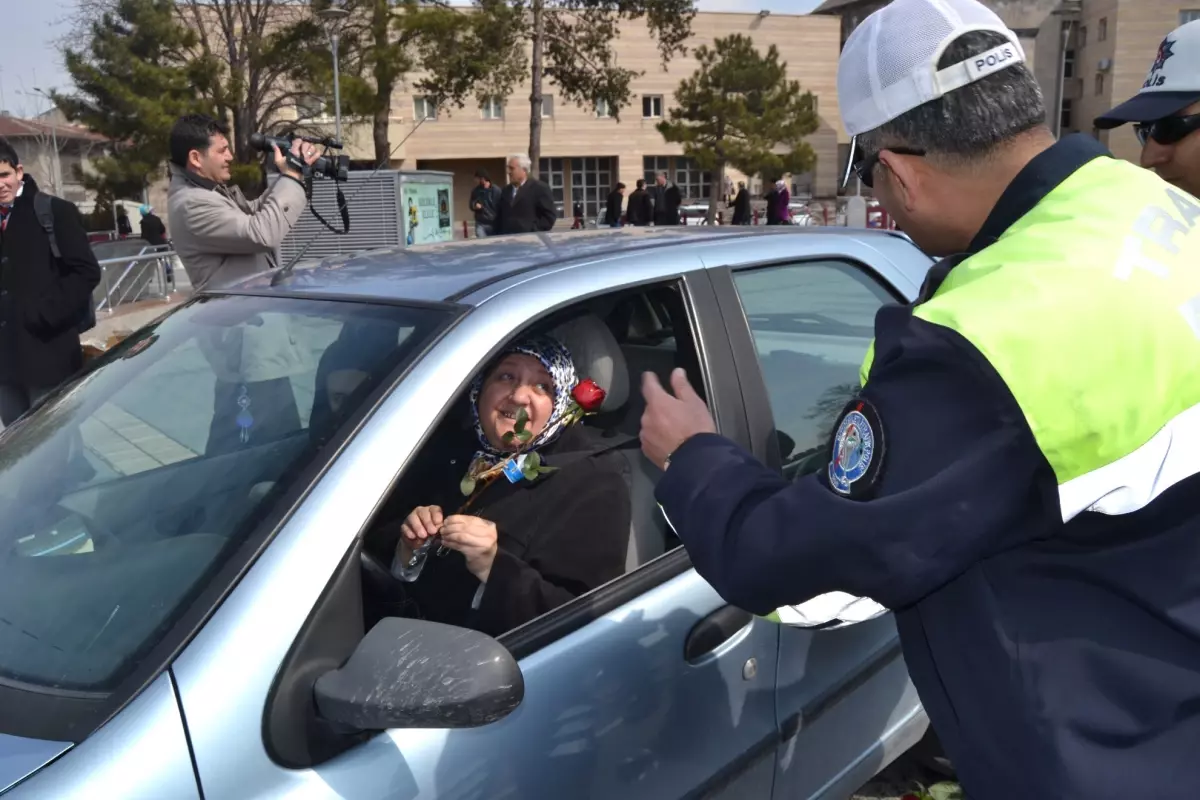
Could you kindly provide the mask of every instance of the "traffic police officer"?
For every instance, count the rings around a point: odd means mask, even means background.
[[[760,615],[837,590],[871,598],[894,610],[910,675],[969,797],[986,799],[1194,798],[1200,790],[1200,318],[1200,203],[1145,169],[1114,159],[1091,137],[1052,138],[1039,92],[1015,34],[976,0],[893,0],[852,32],[840,58],[837,93],[845,127],[855,140],[854,168],[904,230],[930,255],[949,256],[933,267],[915,304],[881,309],[859,389],[832,431],[827,468],[790,484],[716,432],[712,417],[680,371],[672,376],[673,396],[647,375],[641,445],[648,458],[665,468],[656,496],[698,571],[730,602]]]
[[[1200,109],[1200,21],[1193,21],[1173,30],[1160,44],[1141,90],[1134,97],[1095,119],[1094,126],[1100,129],[1112,129],[1131,122],[1142,146],[1141,165],[1154,170],[1164,179],[1195,196],[1200,196]]]

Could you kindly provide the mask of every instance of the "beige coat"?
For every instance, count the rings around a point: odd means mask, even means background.
[[[297,222],[306,205],[303,187],[298,181],[283,178],[253,203],[248,201],[237,187],[221,186],[187,172],[172,164],[168,206],[174,247],[195,290],[222,288],[275,267],[275,251]]]
[[[276,267],[274,252],[298,220],[306,205],[303,187],[296,181],[284,178],[251,204],[236,187],[220,186],[170,164],[169,210],[173,245],[195,290],[224,288]],[[311,352],[290,318],[282,313],[260,313],[261,324],[243,325],[235,331],[216,331],[200,345],[220,381],[239,383],[303,376],[315,369]],[[230,353],[241,350],[240,366],[230,369]]]

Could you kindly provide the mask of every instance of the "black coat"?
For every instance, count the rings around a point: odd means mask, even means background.
[[[679,207],[682,201],[680,190],[676,184],[661,186],[656,185],[649,190],[653,201],[653,220],[655,225],[680,225]]]
[[[732,224],[739,225],[746,225],[750,224],[752,220],[750,199],[748,191],[744,188],[740,188],[734,200],[734,210]]]
[[[648,192],[644,189],[636,189],[631,194],[628,200],[626,214],[627,224],[638,226],[647,226],[653,221],[653,202]]]
[[[470,198],[470,206],[477,224],[493,224],[496,219],[498,205],[501,197],[501,189],[494,184],[490,184],[486,187],[478,185],[472,190]],[[481,208],[476,208],[477,203]]]
[[[166,233],[166,228],[160,217],[152,213],[143,216],[140,223],[140,237],[153,246],[162,246],[167,244]]]
[[[551,230],[557,219],[557,212],[550,188],[542,182],[529,178],[518,190],[511,183],[503,189],[496,216],[496,232],[501,234],[524,233]]]
[[[605,224],[611,225],[621,219],[622,213],[623,196],[618,190],[613,190],[608,194],[606,203]]]
[[[36,215],[32,200],[38,189],[32,177],[25,175],[23,192],[14,205],[5,231],[0,236],[0,382],[14,383],[30,388],[52,388],[83,366],[78,327],[85,320],[93,291],[101,279],[101,271],[87,238],[83,219],[75,205],[59,198],[52,199],[56,238],[62,258],[55,262],[48,237]]]
[[[617,577],[624,573],[631,520],[631,506],[624,459],[610,449],[621,441],[603,438],[595,430],[576,425],[568,429],[550,446],[542,450],[543,464],[560,468],[531,482],[509,483],[503,476],[482,490],[472,506],[462,513],[489,519],[498,527],[498,551],[478,611],[470,608],[480,582],[468,571],[464,557],[454,550],[441,557],[431,553],[417,581],[402,586],[412,604],[405,613],[438,622],[469,627],[496,637]],[[447,517],[457,512],[465,500],[457,488],[475,449],[472,433],[459,431],[457,435],[440,437],[424,449],[431,456],[414,465],[396,491],[369,546],[382,561],[390,564],[399,533],[399,524],[415,505],[439,505]]]

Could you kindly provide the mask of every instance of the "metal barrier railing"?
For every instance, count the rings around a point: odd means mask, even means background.
[[[173,250],[160,248],[147,248],[150,252],[99,260],[103,278],[99,288],[103,293],[96,303],[96,310],[112,312],[118,306],[148,299],[167,299],[175,289],[175,275],[180,266],[177,255]]]

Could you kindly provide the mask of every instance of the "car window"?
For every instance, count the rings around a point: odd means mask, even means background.
[[[803,465],[804,472],[817,466],[811,458],[823,450],[840,411],[859,387],[859,370],[873,336],[875,314],[882,305],[896,301],[881,284],[858,267],[840,261],[814,261],[735,272],[734,280],[754,340],[777,430],[790,439],[790,454],[784,453],[785,466]]]
[[[2,435],[0,449],[0,677],[51,689],[102,692],[112,689],[167,632],[175,618],[242,543],[377,385],[414,356],[443,321],[447,312],[421,307],[389,307],[278,297],[203,297],[138,333],[100,360],[96,368],[61,389]]]

